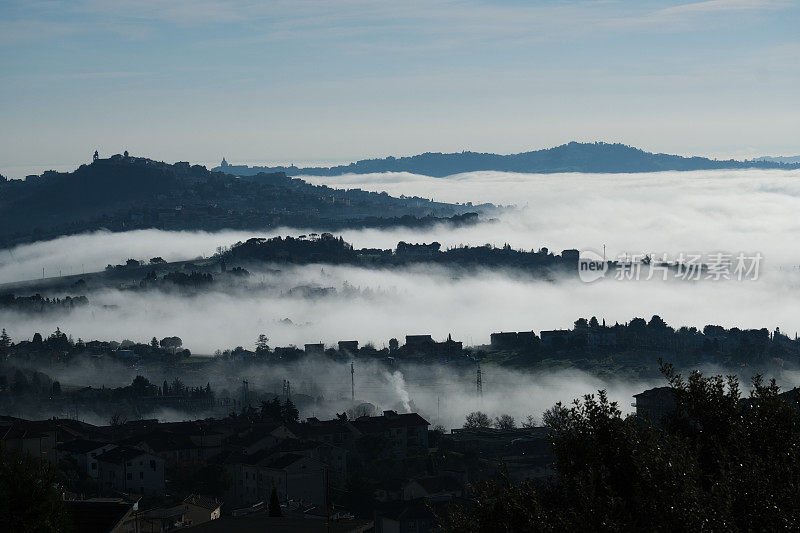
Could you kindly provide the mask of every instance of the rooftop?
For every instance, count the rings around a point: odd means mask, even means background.
[[[149,455],[148,453],[140,449],[128,446],[122,446],[105,452],[97,457],[97,460],[108,463],[120,464],[126,462],[143,455]]]
[[[77,439],[75,440],[59,444],[56,449],[63,452],[68,452],[82,454],[101,448],[108,444],[103,442],[84,439]]]
[[[183,500],[184,503],[192,505],[213,511],[222,506],[222,502],[212,497],[195,494],[192,494]]]
[[[64,501],[71,522],[75,530],[84,533],[107,533],[113,531],[129,514],[134,509],[134,504],[118,500],[107,501],[85,500]]]

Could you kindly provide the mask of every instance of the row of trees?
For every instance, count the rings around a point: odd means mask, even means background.
[[[780,394],[774,380],[766,384],[759,375],[754,378],[748,398],[742,398],[737,377],[704,376],[694,371],[686,380],[666,364],[663,371],[676,398],[677,408],[662,424],[654,425],[633,417],[624,417],[616,403],[609,401],[604,391],[584,397],[568,406],[558,404],[546,413],[543,420],[552,430],[556,478],[543,485],[529,481],[514,484],[506,477],[473,486],[477,503],[472,507],[457,507],[443,522],[444,529],[453,531],[531,531],[621,531],[638,530],[661,531],[767,531],[800,530],[800,412],[794,400]]]
[[[299,411],[290,398],[286,398],[282,404],[276,395],[271,401],[262,401],[258,408],[249,405],[242,407],[240,412],[231,412],[228,418],[237,419],[246,419],[252,422],[259,421],[293,423],[299,422]]]
[[[508,414],[502,414],[494,418],[494,419],[487,414],[481,411],[475,411],[466,415],[463,427],[467,429],[495,428],[500,429],[513,429],[518,426],[514,417]],[[521,428],[531,428],[536,427],[536,418],[532,415],[528,415],[525,421],[521,423]]]

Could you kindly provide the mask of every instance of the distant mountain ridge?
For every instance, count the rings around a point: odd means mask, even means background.
[[[800,156],[764,156],[762,157],[755,158],[755,161],[765,161],[770,162],[787,164],[794,165],[800,163]]]
[[[328,231],[345,228],[403,226],[415,226],[444,222],[460,224],[474,220],[462,218],[466,213],[481,213],[493,209],[491,205],[449,204],[418,197],[395,198],[386,194],[353,189],[345,190],[313,185],[281,173],[263,173],[242,177],[208,170],[203,166],[180,162],[171,164],[126,155],[115,154],[107,159],[99,158],[71,172],[47,171],[38,176],[32,175],[23,180],[8,180],[0,176],[0,247],[100,229],[115,231],[151,228],[171,230],[205,230],[240,229],[257,230],[286,226]]]
[[[789,163],[761,160],[715,160],[703,157],[688,157],[659,153],[650,153],[634,147],[622,144],[570,142],[553,148],[508,155],[472,152],[452,153],[426,153],[413,156],[396,158],[391,156],[380,159],[368,159],[349,164],[330,167],[262,166],[229,165],[223,158],[223,164],[213,170],[241,176],[253,175],[262,172],[283,172],[289,176],[307,175],[336,176],[351,173],[358,174],[388,172],[407,172],[436,177],[443,177],[466,172],[485,171],[498,171],[528,173],[584,172],[597,173],[627,173],[675,170],[680,171],[722,169],[762,168],[791,169],[800,168],[800,162]]]

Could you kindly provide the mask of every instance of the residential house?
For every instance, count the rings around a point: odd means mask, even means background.
[[[64,502],[69,520],[75,532],[134,533],[142,533],[137,524],[137,518],[138,502],[130,502],[120,499],[103,499],[98,498],[86,500],[69,500]]]
[[[352,425],[360,432],[365,435],[383,436],[392,446],[387,450],[397,458],[403,458],[413,455],[428,454],[428,430],[429,422],[416,413],[399,414],[392,410],[385,410],[382,416],[368,417],[360,417],[352,421]]]
[[[232,484],[225,502],[234,507],[242,507],[256,503],[269,501],[272,490],[275,489],[281,501],[295,500],[318,505],[327,505],[328,497],[328,467],[318,459],[294,453],[277,455],[265,450],[249,456],[239,454],[229,457],[226,461],[226,468],[232,479]]]
[[[222,502],[214,498],[207,496],[193,494],[182,500],[186,508],[186,516],[192,525],[198,525],[213,520],[219,519],[221,515]]]
[[[98,469],[98,479],[100,490],[106,493],[110,492],[144,494],[165,494],[165,462],[163,458],[140,449],[127,446],[121,446],[105,452],[97,457]]]
[[[80,471],[84,472],[91,477],[96,479],[98,476],[98,470],[97,457],[103,453],[117,447],[117,444],[104,442],[82,439],[77,439],[64,443],[59,444],[55,447],[58,462],[65,459],[74,462]]]
[[[404,500],[414,500],[418,498],[424,498],[440,500],[448,500],[456,497],[460,497],[464,496],[464,485],[455,478],[447,475],[437,475],[435,476],[425,476],[410,480],[404,484],[402,489]]]
[[[48,428],[36,423],[19,419],[5,419],[0,422],[0,447],[4,451],[30,455],[39,458],[46,459],[52,463],[57,461],[55,450],[57,439],[57,431],[53,428]]]

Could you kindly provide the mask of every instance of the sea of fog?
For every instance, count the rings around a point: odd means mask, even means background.
[[[0,310],[0,323],[16,341],[60,328],[76,338],[143,341],[177,334],[196,355],[241,346],[252,348],[257,335],[266,333],[272,346],[321,342],[331,345],[343,339],[374,343],[379,348],[408,334],[430,334],[441,340],[449,334],[468,345],[488,344],[490,332],[569,328],[577,317],[595,316],[609,324],[658,314],[673,326],[777,327],[791,335],[800,329],[800,309],[797,305],[800,257],[793,246],[800,234],[800,172],[749,170],[626,174],[558,174],[536,175],[483,172],[440,178],[403,174],[380,174],[305,178],[314,183],[428,197],[450,202],[486,202],[516,206],[493,221],[455,229],[447,227],[347,230],[339,233],[356,247],[394,247],[397,242],[440,242],[443,246],[495,244],[527,249],[606,249],[608,258],[623,254],[738,253],[763,254],[758,279],[741,281],[685,280],[616,281],[612,278],[585,284],[576,279],[535,280],[518,273],[490,269],[461,275],[441,268],[420,266],[386,271],[327,265],[281,266],[276,274],[268,265],[237,286],[216,285],[215,289],[196,296],[106,289],[88,294],[91,304],[67,314],[22,315]],[[255,236],[308,234],[306,228],[281,228],[264,232],[170,232],[148,230],[120,233],[94,232],[0,250],[0,283],[40,277],[43,267],[48,275],[95,271],[130,258],[180,260],[212,255],[216,249]],[[497,394],[567,400],[600,385],[585,375],[561,375],[547,386],[498,389]],[[447,389],[440,382],[429,385],[438,393],[425,395],[416,379],[416,395],[429,414]],[[296,287],[333,288],[324,296],[309,297]],[[373,388],[394,390],[396,378],[386,378]],[[633,390],[641,383],[620,388],[621,402]],[[454,387],[475,386],[467,376]],[[402,401],[399,391],[391,401]]]
[[[307,177],[309,181],[341,187],[420,195],[450,202],[490,202],[518,207],[500,215],[496,221],[456,229],[447,227],[346,230],[340,233],[356,247],[393,247],[398,242],[440,242],[443,246],[495,244],[534,250],[545,246],[556,252],[566,248],[601,250],[605,243],[608,257],[645,252],[675,257],[682,252],[709,254],[715,252],[762,254],[758,280],[637,282],[608,279],[589,284],[568,280],[539,281],[504,271],[485,271],[456,276],[444,269],[417,267],[405,270],[383,271],[317,265],[282,268],[279,274],[253,272],[251,290],[232,292],[226,288],[188,299],[179,296],[110,291],[89,295],[93,305],[66,316],[17,317],[2,312],[0,322],[20,339],[58,326],[84,338],[144,338],[178,334],[194,352],[205,353],[239,345],[247,346],[263,331],[278,345],[351,339],[383,345],[389,338],[427,332],[441,339],[450,333],[470,344],[486,343],[492,331],[568,328],[578,316],[596,316],[610,323],[659,314],[672,325],[708,325],[779,328],[791,334],[798,329],[800,314],[795,303],[800,260],[793,245],[800,234],[800,172],[750,170],[626,174],[555,174],[537,175],[484,172],[437,178],[405,174],[350,175],[332,178]],[[95,271],[130,258],[180,260],[212,255],[217,248],[254,236],[308,234],[305,228],[281,228],[264,232],[170,232],[146,230],[123,233],[94,232],[0,250],[0,283],[40,277],[43,267],[48,275]],[[304,298],[291,288],[305,285],[335,288],[336,293],[322,298]]]

